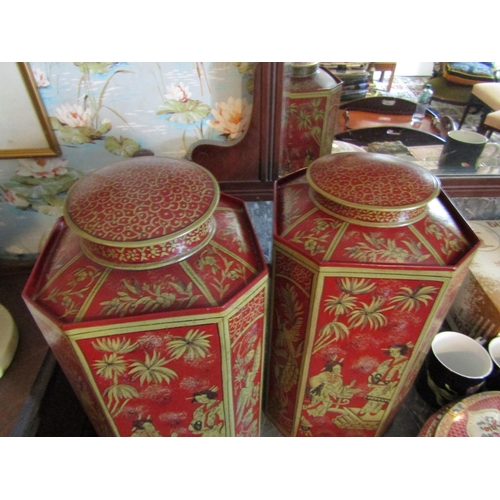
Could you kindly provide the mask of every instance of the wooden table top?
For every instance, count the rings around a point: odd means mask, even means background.
[[[362,129],[364,128],[381,126],[388,127],[403,127],[411,129],[416,129],[411,124],[412,115],[392,115],[354,110],[344,110],[340,109],[338,113],[335,133],[338,134],[348,130]],[[434,125],[431,117],[427,115],[418,128],[418,130],[440,136],[440,131]]]

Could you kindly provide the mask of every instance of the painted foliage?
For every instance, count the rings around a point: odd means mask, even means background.
[[[223,408],[222,375],[220,368],[221,352],[216,325],[204,325],[199,327],[181,327],[103,338],[79,340],[77,343],[83,354],[104,404],[120,435],[172,436],[177,435],[225,436],[225,420]]]
[[[408,375],[414,349],[425,326],[439,292],[444,284],[439,280],[411,280],[402,275],[396,279],[384,278],[325,278],[317,327],[312,347],[305,396],[303,402],[299,435],[313,434],[318,435],[369,435],[379,427],[392,400],[400,388],[399,383]],[[329,428],[333,422],[337,429],[333,431]]]

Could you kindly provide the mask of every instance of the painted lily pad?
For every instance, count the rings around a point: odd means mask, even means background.
[[[197,122],[208,116],[211,110],[210,106],[198,100],[188,100],[185,102],[174,100],[167,100],[160,107],[156,115],[167,115],[167,120],[178,123],[188,124]]]
[[[132,139],[123,137],[121,135],[119,139],[113,136],[108,136],[110,137],[106,137],[104,144],[105,148],[111,153],[118,156],[129,157],[133,157],[136,152],[140,150],[140,146],[139,143]]]

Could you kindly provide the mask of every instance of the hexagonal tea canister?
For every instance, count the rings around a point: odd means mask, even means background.
[[[33,270],[23,293],[23,297],[96,430],[100,436],[258,436],[260,432],[263,355],[268,274],[265,261],[243,202],[220,192],[215,178],[204,168],[189,161],[149,157],[128,160],[105,167],[79,180],[70,190],[66,199],[64,217],[58,220]]]
[[[275,213],[272,291],[272,314],[266,413],[273,422],[286,436],[380,436],[386,432],[412,384],[457,292],[479,243],[477,237],[440,188],[440,181],[429,172],[414,163],[385,155],[365,153],[340,153],[319,158],[307,168],[277,180],[275,187]]]

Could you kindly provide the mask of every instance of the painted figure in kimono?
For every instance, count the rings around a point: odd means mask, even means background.
[[[407,354],[411,346],[403,344],[393,344],[386,350],[386,354],[392,357],[381,363],[373,373],[368,378],[368,386],[372,389],[366,396],[367,402],[358,414],[361,416],[366,414],[375,415],[386,406],[394,394],[398,383],[407,365],[409,358]]]
[[[139,418],[138,420],[134,421],[132,430],[131,437],[161,437],[161,435],[156,429],[149,415],[146,419]]]
[[[223,405],[221,401],[217,399],[218,395],[216,386],[211,389],[198,392],[193,394],[192,402],[201,405],[194,411],[192,420],[188,428],[195,434],[201,435],[205,437],[220,437],[224,436],[224,418]]]
[[[323,416],[333,406],[338,407],[341,403],[345,404],[348,399],[361,390],[352,388],[355,383],[355,380],[345,387],[341,373],[342,365],[342,360],[339,361],[334,360],[327,362],[323,371],[309,379],[308,392],[312,401],[305,408],[310,416]]]

